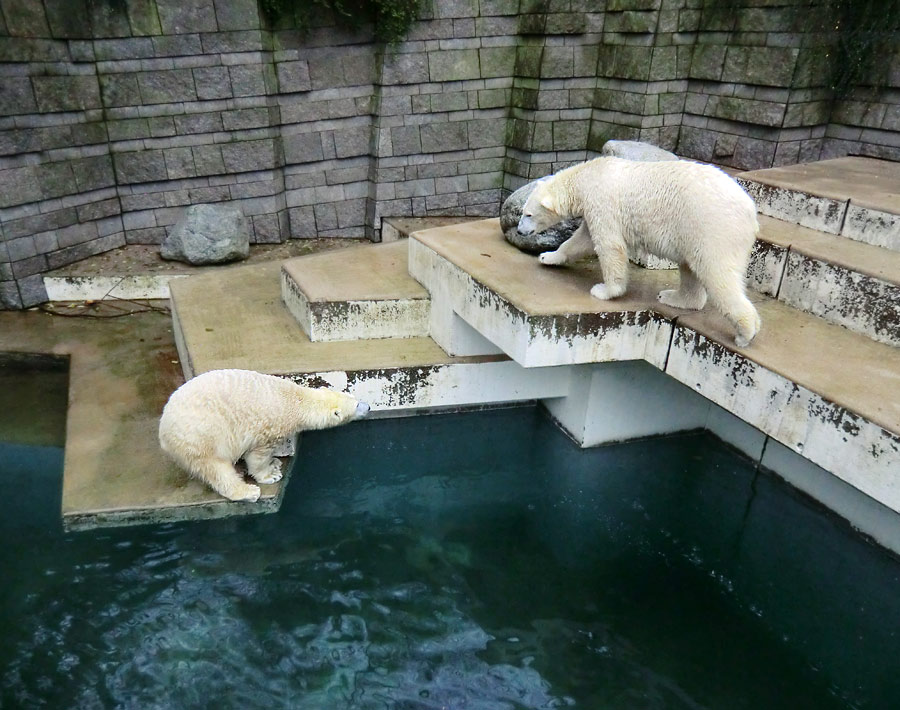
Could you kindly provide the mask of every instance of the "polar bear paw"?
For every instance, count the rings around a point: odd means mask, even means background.
[[[705,293],[702,294],[702,298],[694,297],[690,294],[684,294],[680,289],[667,289],[659,292],[657,297],[660,302],[664,304],[675,308],[689,310],[699,310],[703,308],[705,304]]]
[[[615,288],[605,283],[598,283],[591,288],[590,295],[595,298],[605,301],[614,299],[620,296],[624,293],[624,289],[620,288]]]
[[[245,483],[241,483],[240,485],[236,485],[226,496],[229,500],[241,502],[256,502],[259,498],[261,494],[261,490],[259,486]]]
[[[252,474],[254,479],[258,482],[264,484],[271,484],[281,480],[283,476],[281,468],[281,462],[274,458],[265,468],[258,472]]]
[[[538,258],[540,263],[544,265],[554,266],[559,265],[564,265],[566,261],[565,257],[557,251],[548,251],[540,254]]]

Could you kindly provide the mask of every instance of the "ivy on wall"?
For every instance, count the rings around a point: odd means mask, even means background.
[[[261,8],[270,21],[274,23],[285,20],[291,21],[302,32],[317,24],[316,19],[324,13],[330,13],[338,23],[351,29],[357,29],[365,25],[373,26],[376,40],[389,43],[396,43],[405,38],[412,24],[418,17],[421,0],[259,0]]]

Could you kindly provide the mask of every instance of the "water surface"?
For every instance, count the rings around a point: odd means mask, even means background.
[[[849,528],[709,435],[674,436],[584,451],[577,449],[535,408],[361,422],[330,431],[305,434],[282,510],[276,515],[63,534],[58,522],[61,449],[7,444],[0,447],[0,476],[15,502],[0,519],[0,639],[0,707],[133,708],[477,708],[895,708],[899,706],[900,566],[894,558],[855,535]]]

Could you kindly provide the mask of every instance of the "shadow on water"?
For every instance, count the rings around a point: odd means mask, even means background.
[[[535,407],[454,415],[366,421],[342,429],[304,434],[283,508],[275,515],[62,535],[58,522],[61,449],[4,445],[0,452],[0,476],[17,501],[1,520],[0,707],[71,707],[209,708],[232,707],[466,709],[556,708],[894,708],[900,703],[898,562],[768,474],[759,475],[751,501],[754,466],[708,434],[681,435],[583,451],[575,448]]]

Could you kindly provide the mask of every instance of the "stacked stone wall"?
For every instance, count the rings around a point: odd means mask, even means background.
[[[404,42],[389,47],[373,42],[371,31],[341,29],[326,15],[304,33],[285,22],[270,26],[254,0],[0,0],[0,305],[25,307],[45,300],[41,273],[126,244],[159,244],[187,204],[235,200],[248,218],[255,243],[319,236],[379,238],[382,217],[438,215],[496,216],[502,197],[526,181],[590,157],[610,138],[646,140],[683,155],[747,169],[852,153],[899,159],[900,57],[885,57],[895,68],[888,89],[860,87],[843,102],[832,101],[820,60],[827,43],[802,21],[810,0],[428,0]]]

